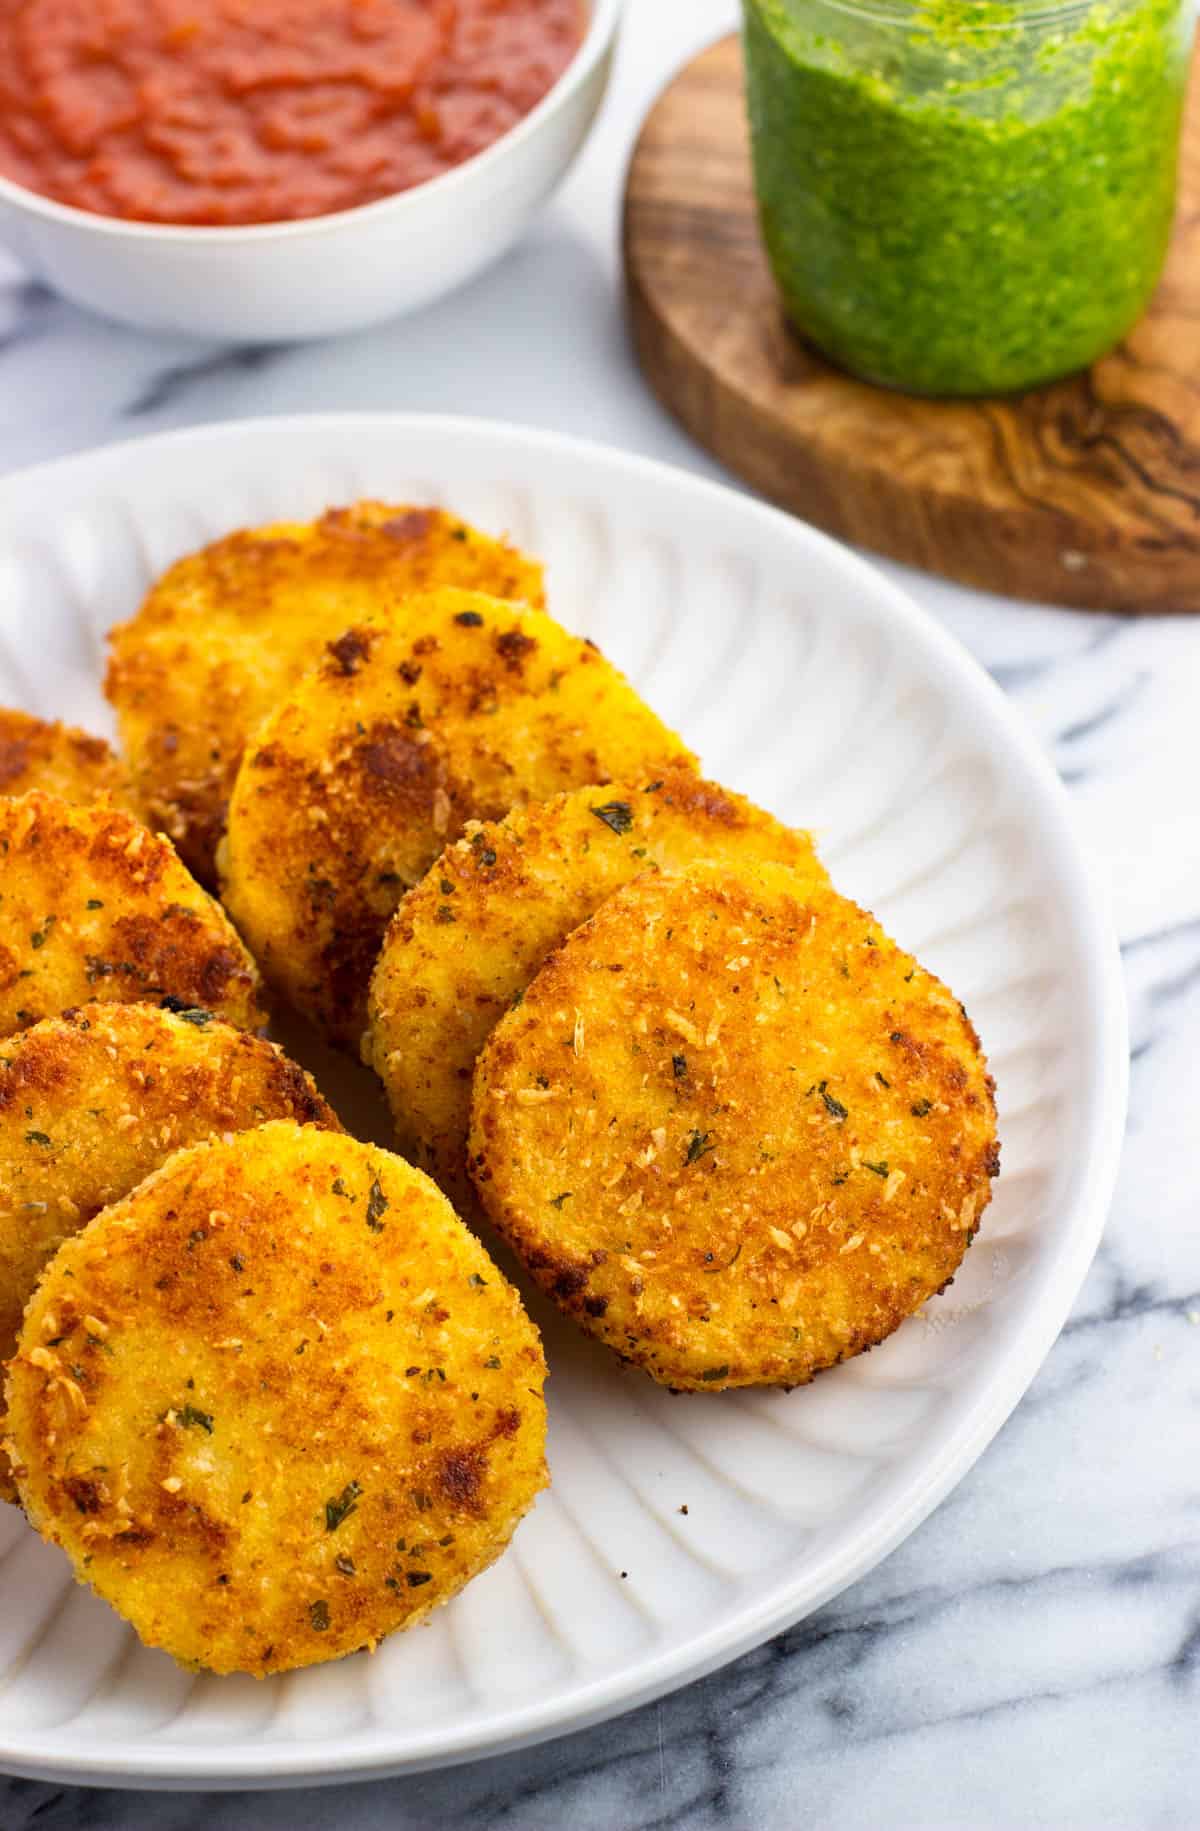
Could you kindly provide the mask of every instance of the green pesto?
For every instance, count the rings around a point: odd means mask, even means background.
[[[793,322],[836,362],[869,379],[912,392],[951,395],[998,393],[1034,385],[1079,370],[1117,343],[1138,319],[1160,276],[1173,216],[1187,39],[1182,0],[1092,0],[1051,13],[991,0],[927,0],[919,8],[872,0],[873,13],[823,0],[744,0],[748,94],[761,220],[776,279]]]

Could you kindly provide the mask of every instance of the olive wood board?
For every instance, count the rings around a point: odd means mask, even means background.
[[[1168,268],[1147,314],[1122,345],[1081,375],[1019,395],[966,401],[921,399],[853,380],[810,349],[784,319],[759,234],[753,194],[739,40],[729,36],[699,55],[669,85],[647,117],[632,160],[625,199],[624,252],[632,334],[641,366],[659,398],[697,440],[765,496],[848,541],[979,588],[1079,608],[1141,612],[1200,612],[1200,80],[1193,74],[1184,135],[1179,213]]]

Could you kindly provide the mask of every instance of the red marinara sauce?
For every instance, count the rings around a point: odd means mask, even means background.
[[[314,217],[376,200],[432,179],[489,146],[529,112],[561,76],[585,34],[584,0],[0,0],[0,173],[39,193],[88,211],[125,219],[189,225],[234,225]]]

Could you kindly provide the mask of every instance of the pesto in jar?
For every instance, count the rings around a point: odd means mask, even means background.
[[[869,379],[912,392],[952,395],[996,393],[1027,387],[1079,370],[1117,343],[1145,308],[1162,270],[1173,216],[1190,17],[1179,0],[1091,0],[1056,6],[978,0],[744,0],[747,83],[760,213],[768,252],[787,309],[796,326],[836,362]]]

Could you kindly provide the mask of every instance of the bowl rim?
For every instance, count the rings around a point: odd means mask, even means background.
[[[148,222],[90,211],[65,203],[0,174],[0,203],[60,226],[142,243],[155,241],[192,246],[224,246],[309,237],[410,207],[432,195],[448,197],[501,160],[521,143],[533,137],[546,120],[572,98],[593,73],[612,45],[627,0],[585,0],[589,10],[588,28],[569,65],[532,110],[488,147],[440,175],[366,203],[310,217],[247,224],[205,225]]]
[[[649,492],[675,492],[718,517],[734,503],[748,534],[783,535],[799,557],[808,554],[871,602],[875,614],[909,640],[944,686],[978,707],[988,743],[1000,744],[1031,795],[1044,836],[1053,838],[1053,872],[1061,902],[1069,910],[1092,1049],[1080,1098],[1081,1136],[1068,1195],[1073,1226],[1056,1248],[1052,1273],[1023,1313],[1015,1341],[967,1405],[956,1405],[940,1446],[898,1492],[867,1508],[854,1529],[826,1545],[803,1581],[785,1580],[742,1609],[736,1625],[705,1626],[683,1645],[648,1659],[632,1685],[623,1667],[594,1679],[565,1703],[552,1694],[493,1712],[468,1728],[456,1727],[416,1751],[402,1751],[385,1738],[340,1750],[336,1757],[300,1742],[209,1753],[195,1746],[141,1744],[134,1770],[126,1754],[90,1747],[65,1754],[40,1730],[14,1745],[0,1733],[0,1765],[6,1773],[63,1783],[151,1790],[260,1790],[372,1780],[445,1768],[524,1749],[624,1714],[718,1670],[811,1613],[867,1574],[923,1521],[967,1473],[1022,1398],[1065,1323],[1102,1237],[1114,1193],[1124,1144],[1129,1082],[1128,1016],[1120,953],[1108,892],[1077,831],[1066,789],[1032,727],[995,680],[936,616],[870,558],[736,486],[631,450],[541,428],[486,418],[405,412],[330,411],[249,417],[168,430],[41,462],[0,479],[0,510],[9,488],[46,495],[82,472],[92,492],[102,485],[120,492],[127,471],[153,452],[184,453],[246,435],[282,440],[373,431],[419,450],[428,437],[473,443],[502,463],[513,445],[544,463],[548,475],[580,463],[598,477],[645,481]]]

